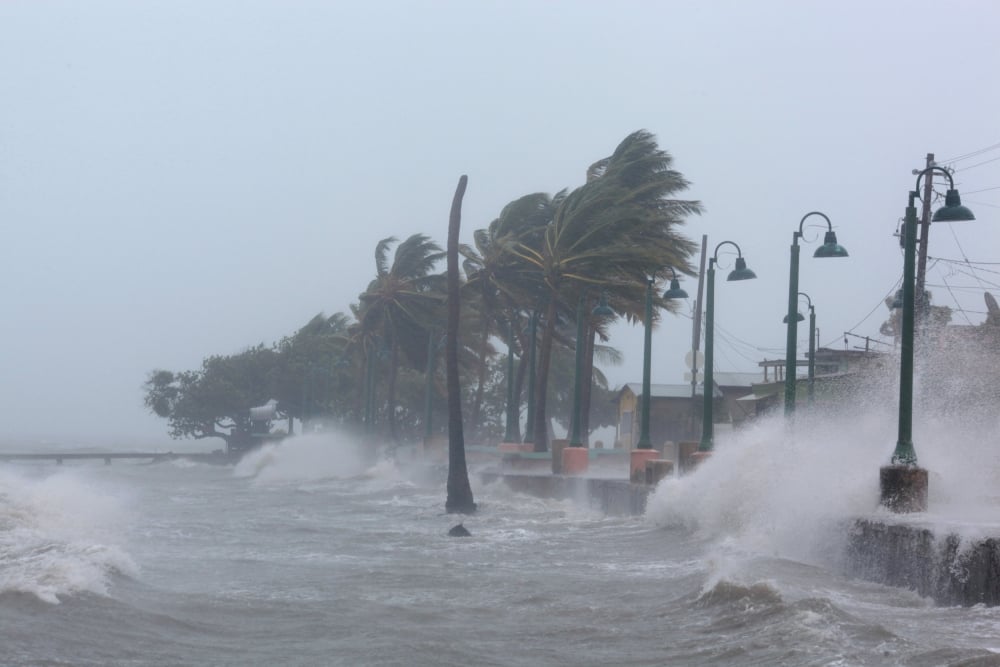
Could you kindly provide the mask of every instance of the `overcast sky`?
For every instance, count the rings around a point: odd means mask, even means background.
[[[954,322],[979,324],[984,318],[983,290],[1000,293],[1000,90],[998,86],[1000,5],[990,0],[936,1],[529,2],[63,1],[0,1],[0,201],[2,306],[0,310],[0,437],[60,434],[159,437],[166,423],[144,412],[141,386],[151,368],[194,369],[207,355],[232,353],[291,333],[319,312],[347,311],[374,273],[373,250],[380,238],[424,232],[444,244],[451,197],[460,174],[470,177],[462,221],[465,240],[519,195],[582,185],[586,168],[638,128],[654,132],[707,210],[684,228],[693,239],[737,241],[759,281],[717,284],[716,369],[752,371],[761,358],[783,358],[790,239],[804,213],[819,209],[830,217],[850,259],[813,260],[822,229],[807,227],[799,286],[815,303],[822,343],[843,348],[844,331],[876,337],[887,314],[881,300],[897,287],[903,265],[895,230],[927,152],[956,168],[955,180],[978,221],[932,228],[930,256],[971,263],[936,262],[928,274],[935,304],[958,308]],[[654,335],[653,382],[681,383],[692,320],[669,316]],[[626,365],[606,370],[614,384],[641,380],[641,328],[619,325],[611,342],[626,353]]]

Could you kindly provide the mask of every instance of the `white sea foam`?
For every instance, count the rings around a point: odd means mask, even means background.
[[[835,545],[845,519],[878,513],[878,469],[887,463],[895,445],[897,423],[891,402],[834,420],[812,417],[801,411],[791,432],[781,416],[767,419],[718,441],[713,456],[691,475],[663,480],[650,499],[646,517],[659,525],[682,525],[702,531],[707,537],[735,536],[742,548],[758,553],[814,561]],[[995,497],[999,471],[989,430],[996,426],[980,423],[978,432],[946,418],[919,419],[913,428],[920,464],[930,470],[929,512],[910,518],[950,530],[963,524],[972,537],[989,521],[995,526],[1000,515]]]
[[[0,470],[0,593],[18,592],[31,594],[46,602],[57,603],[63,597],[83,592],[107,595],[110,575],[116,571],[134,575],[137,569],[131,558],[117,543],[128,517],[121,499],[93,487],[76,473],[66,470],[44,478],[28,478],[7,470]]]
[[[303,435],[288,438],[278,443],[267,445],[244,456],[234,469],[234,475],[241,477],[251,477],[260,482],[269,483],[291,482],[354,477],[363,474],[368,469],[356,445],[344,436],[324,433]]]

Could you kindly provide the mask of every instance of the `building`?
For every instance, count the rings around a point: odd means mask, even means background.
[[[698,393],[692,398],[692,384],[650,384],[650,439],[653,447],[659,449],[667,442],[676,443],[682,441],[699,439],[702,425],[702,385],[698,386]],[[760,379],[760,373],[725,373],[715,372],[714,377],[714,398],[713,415],[715,423],[727,423],[738,424],[754,414],[754,404],[741,401],[745,396],[753,396],[753,381]],[[640,437],[640,415],[642,383],[628,383],[617,393],[618,423],[615,446],[630,450],[634,448]]]

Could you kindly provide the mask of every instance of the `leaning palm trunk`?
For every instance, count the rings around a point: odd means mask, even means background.
[[[477,510],[469,481],[465,454],[458,361],[458,335],[460,306],[459,301],[458,244],[461,216],[461,205],[468,179],[464,174],[460,179],[454,196],[450,214],[447,250],[448,317],[446,346],[445,350],[448,392],[449,434],[449,465],[447,485],[446,513],[472,514]]]
[[[396,414],[396,390],[399,365],[399,346],[394,342],[391,348],[390,371],[388,380],[387,397],[387,419],[389,423],[390,439],[394,445],[399,444],[398,426]]]
[[[548,377],[554,334],[557,306],[554,294],[547,305],[541,340],[538,346],[537,357],[534,421],[534,452],[548,452],[549,428],[548,419],[546,413],[546,400]]]
[[[472,437],[477,438],[481,429],[481,414],[486,382],[488,353],[487,348],[489,341],[490,329],[485,315],[480,318],[480,323],[482,327],[479,344],[479,356],[477,372],[477,384],[472,409],[472,417],[471,422],[475,427]]]
[[[593,385],[594,351],[596,330],[589,320],[586,324],[586,332],[583,343],[585,346],[583,360],[583,367],[581,371],[581,395],[580,432],[584,445],[589,447],[591,399]]]

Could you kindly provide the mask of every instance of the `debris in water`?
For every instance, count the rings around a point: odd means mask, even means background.
[[[448,533],[449,536],[464,537],[471,536],[471,533],[464,527],[461,522],[450,529]]]

